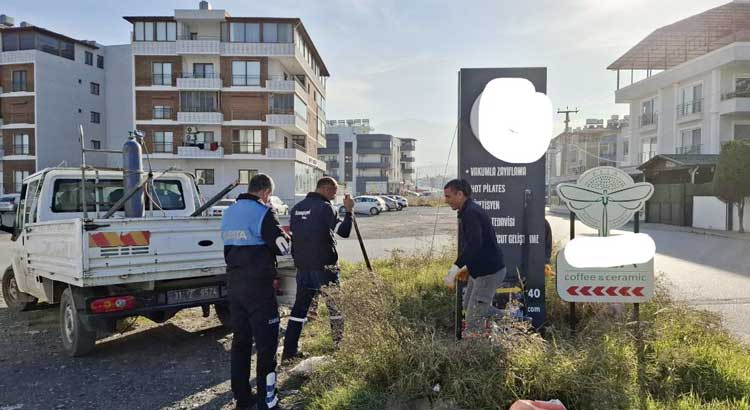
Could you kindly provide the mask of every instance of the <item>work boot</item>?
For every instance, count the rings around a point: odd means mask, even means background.
[[[282,366],[283,365],[285,365],[297,360],[305,359],[306,358],[310,356],[307,352],[299,351],[295,352],[297,353],[291,354],[283,353],[281,359]]]

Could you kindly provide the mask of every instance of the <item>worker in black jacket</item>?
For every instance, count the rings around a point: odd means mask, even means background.
[[[489,217],[483,208],[471,199],[472,192],[470,184],[464,180],[455,179],[448,182],[444,188],[445,202],[450,205],[452,209],[458,211],[459,225],[459,255],[445,278],[446,284],[452,284],[456,276],[462,268],[467,269],[469,274],[468,283],[463,300],[466,313],[466,333],[473,333],[481,330],[484,321],[494,309],[492,303],[496,290],[504,280],[506,273],[502,252],[497,243],[496,234]]]
[[[345,239],[349,236],[352,225],[352,213],[354,202],[347,193],[343,203],[346,212],[344,218],[339,218],[338,211],[330,202],[337,196],[338,183],[332,177],[323,177],[317,183],[315,192],[308,193],[305,199],[295,205],[291,211],[290,228],[293,242],[292,253],[297,271],[297,289],[295,302],[289,320],[285,334],[282,362],[289,361],[304,355],[298,351],[298,341],[312,301],[323,286],[338,285],[339,279],[338,257],[334,232]],[[328,309],[332,335],[335,345],[340,341],[343,333],[343,319],[335,304],[322,292]]]
[[[231,321],[234,334],[231,349],[231,386],[236,403],[237,409],[251,409],[257,403],[258,409],[278,409],[276,381],[276,354],[279,332],[279,312],[273,283],[277,273],[276,255],[285,255],[289,253],[289,239],[282,229],[274,210],[269,205],[269,198],[273,191],[273,181],[266,174],[257,174],[249,182],[248,193],[239,196],[236,203],[224,211],[221,228],[227,269]],[[252,396],[249,383],[253,340],[257,351],[256,379],[258,398]]]

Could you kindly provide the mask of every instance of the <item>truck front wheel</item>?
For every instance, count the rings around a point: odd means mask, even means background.
[[[20,291],[18,287],[14,272],[12,267],[8,267],[5,271],[2,278],[2,295],[8,308],[17,311],[21,311],[26,310],[32,307],[37,303],[37,299]]]
[[[61,335],[64,349],[69,355],[74,357],[83,356],[91,352],[95,348],[96,334],[95,330],[89,330],[82,322],[78,311],[75,305],[72,292],[70,288],[66,288],[62,293],[60,305],[60,315]]]

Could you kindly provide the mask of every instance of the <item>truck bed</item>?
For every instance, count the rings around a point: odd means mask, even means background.
[[[221,219],[216,217],[168,217],[164,218],[113,219],[95,220],[86,226],[82,219],[75,219],[26,225],[27,240],[24,245],[30,274],[82,287],[118,285],[152,281],[182,279],[226,274],[220,229]],[[294,272],[290,258],[282,258],[279,262],[282,290],[286,299],[294,295]]]

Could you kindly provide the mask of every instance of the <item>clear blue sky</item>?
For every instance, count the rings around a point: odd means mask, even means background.
[[[377,131],[418,138],[417,166],[436,168],[445,163],[456,118],[457,70],[462,67],[526,66],[548,66],[548,94],[556,107],[578,107],[581,111],[574,124],[581,124],[587,118],[603,118],[627,112],[626,106],[614,104],[615,73],[605,70],[606,66],[655,29],[729,1],[725,0],[527,0],[462,0],[226,0],[212,2],[214,9],[225,9],[233,16],[301,17],[331,73],[328,90],[327,115],[329,119],[366,117],[372,119]],[[107,1],[103,0],[2,0],[0,13],[77,38],[92,39],[106,45],[128,43],[129,24],[121,19],[122,15],[171,15],[174,8],[197,8],[198,1],[150,0]],[[556,118],[557,130],[562,129],[562,118]]]

